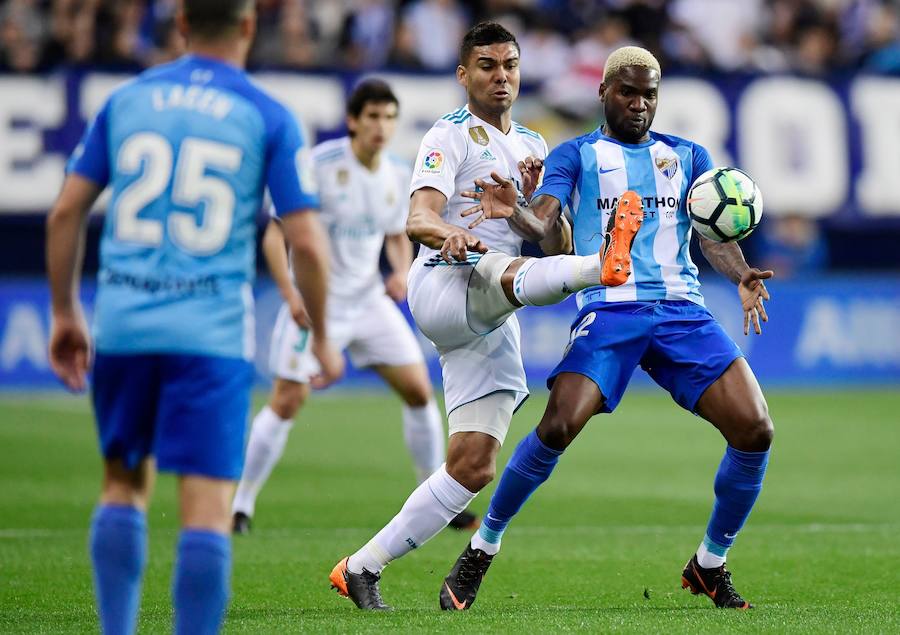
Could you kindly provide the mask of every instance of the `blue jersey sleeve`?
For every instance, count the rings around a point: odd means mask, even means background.
[[[95,182],[102,187],[107,185],[109,179],[108,120],[109,104],[108,100],[86,130],[79,144],[73,152],[68,162],[66,169],[66,173],[76,173]]]
[[[282,123],[275,128],[272,136],[269,141],[268,160],[266,171],[266,184],[278,217],[297,210],[319,208],[319,202],[311,157],[296,121],[287,111],[282,111]]]
[[[714,167],[712,160],[708,151],[701,145],[694,143],[692,155],[692,170],[688,186],[689,188],[700,175]]]
[[[533,198],[543,195],[552,196],[558,200],[562,206],[570,206],[572,193],[578,181],[581,165],[581,161],[578,147],[575,141],[571,140],[564,143],[557,147],[550,153],[545,162],[545,170],[542,184],[535,193]]]

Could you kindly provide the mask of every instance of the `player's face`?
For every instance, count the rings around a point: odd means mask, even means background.
[[[388,144],[396,129],[398,110],[397,104],[390,102],[366,102],[358,117],[347,117],[348,127],[360,145],[365,149],[372,152],[380,151]]]
[[[510,109],[519,92],[520,81],[519,60],[519,51],[515,44],[507,42],[474,47],[465,66],[457,67],[457,80],[466,88],[469,101],[488,114],[502,114]]]
[[[629,66],[623,68],[615,78],[601,84],[600,95],[604,108],[609,135],[625,143],[638,143],[644,141],[654,118],[657,106],[659,81],[659,74],[654,70],[643,67]]]

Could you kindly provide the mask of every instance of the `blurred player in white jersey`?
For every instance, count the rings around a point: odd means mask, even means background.
[[[413,459],[419,483],[423,481],[442,464],[444,453],[444,430],[420,347],[411,329],[395,303],[405,299],[407,276],[412,258],[412,247],[405,233],[407,191],[410,177],[409,168],[384,151],[394,133],[399,104],[388,83],[371,78],[360,83],[349,97],[347,108],[349,136],[325,142],[313,148],[313,160],[321,205],[321,218],[331,237],[331,259],[328,310],[329,336],[337,349],[346,349],[356,367],[372,367],[403,400],[402,418],[405,441]],[[254,417],[243,474],[233,505],[233,531],[242,534],[249,533],[257,495],[281,456],[296,415],[309,395],[311,381],[320,369],[309,347],[309,331],[298,326],[293,319],[298,305],[287,301],[280,310],[272,336],[270,368],[275,379],[269,403]],[[478,517],[463,510],[451,520],[456,528],[474,528]],[[392,271],[383,282],[379,266],[382,244]]]
[[[471,204],[485,188],[516,189],[524,206],[539,180],[547,147],[543,137],[512,120],[510,110],[519,90],[519,47],[513,35],[496,23],[481,23],[469,31],[461,44],[457,79],[467,90],[468,104],[440,119],[424,137],[414,169],[407,234],[422,245],[410,272],[410,307],[417,324],[440,352],[450,436],[446,462],[411,494],[401,510],[370,542],[335,566],[330,577],[333,586],[362,609],[385,610],[378,585],[383,567],[433,537],[459,513],[494,476],[496,455],[507,433],[513,412],[528,396],[515,311],[524,304],[548,304],[562,300],[573,292],[597,284],[602,274],[599,255],[532,259],[519,257],[523,239],[539,242],[546,253],[567,253],[571,248],[571,231],[560,214],[546,219],[536,217],[525,207],[504,216],[484,204]]]

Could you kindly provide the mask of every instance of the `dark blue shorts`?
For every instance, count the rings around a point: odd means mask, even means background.
[[[584,306],[574,321],[566,353],[547,380],[549,388],[559,373],[568,372],[584,375],[597,384],[606,400],[602,412],[612,412],[619,403],[634,371],[638,364],[685,409],[694,412],[702,394],[742,353],[704,306],[688,301],[655,301],[651,302],[625,302],[595,303]]]
[[[108,459],[121,458],[129,469],[134,469],[146,456],[155,456],[158,469],[183,475],[198,475],[226,479],[238,479],[242,472],[246,423],[248,419],[253,371],[251,364],[241,359],[196,355],[162,354],[127,355],[98,353],[94,363],[92,383],[92,397],[103,456]]]

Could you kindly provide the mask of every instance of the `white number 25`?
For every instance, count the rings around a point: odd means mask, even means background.
[[[234,146],[189,136],[182,141],[172,184],[172,203],[194,209],[202,203],[206,203],[202,221],[198,225],[195,214],[171,211],[167,218],[169,237],[183,250],[194,255],[211,255],[222,249],[230,235],[236,198],[233,189],[224,179],[206,173],[207,167],[235,174],[241,165],[242,150]],[[163,225],[161,220],[140,218],[139,214],[148,204],[163,194],[173,175],[174,153],[172,146],[164,137],[156,133],[144,132],[129,137],[121,147],[117,160],[117,169],[124,174],[133,174],[143,170],[141,176],[122,192],[113,211],[115,223],[115,235],[117,239],[152,247],[159,246],[163,239]]]

